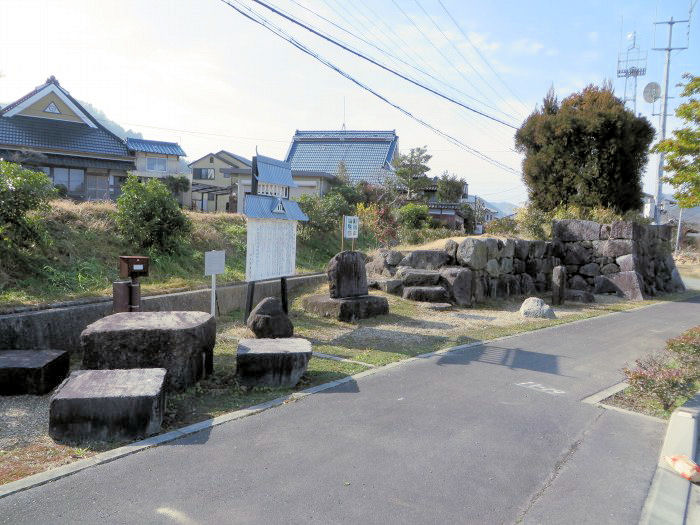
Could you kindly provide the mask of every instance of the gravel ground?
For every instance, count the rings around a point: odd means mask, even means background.
[[[26,395],[22,396],[6,396],[0,397],[0,449],[7,449],[32,443],[39,437],[46,435],[48,427],[48,416],[50,395],[41,396]]]

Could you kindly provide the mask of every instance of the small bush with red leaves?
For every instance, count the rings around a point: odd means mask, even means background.
[[[695,377],[685,368],[672,368],[666,354],[654,354],[647,357],[636,360],[634,368],[624,368],[623,371],[631,388],[639,395],[650,397],[658,401],[665,411],[674,407],[678,399],[690,397],[695,391]]]
[[[697,326],[684,333],[680,336],[667,341],[666,349],[681,366],[687,369],[688,373],[696,379],[700,379],[700,326]]]

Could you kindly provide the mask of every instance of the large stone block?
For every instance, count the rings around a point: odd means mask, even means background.
[[[619,266],[617,264],[613,263],[606,263],[601,269],[601,273],[604,275],[608,275],[610,274],[619,272],[621,270]]]
[[[161,368],[114,370],[82,370],[73,372],[68,379],[51,398],[49,414],[49,435],[57,440],[78,441],[112,441],[136,439],[159,433],[162,422],[165,404],[164,384],[166,379],[167,370]]]
[[[466,268],[456,267],[458,268],[443,268],[440,273],[442,285],[447,289],[451,301],[460,306],[471,306],[472,302],[472,271]]]
[[[574,275],[571,279],[569,285],[570,288],[576,290],[588,290],[589,286],[585,279],[579,275]]]
[[[579,243],[566,243],[566,250],[564,260],[565,264],[570,265],[584,265],[590,260],[591,256],[590,251]]]
[[[552,305],[561,305],[565,297],[567,280],[566,267],[561,265],[553,268],[552,275]]]
[[[440,276],[440,272],[433,270],[427,270],[408,268],[403,268],[395,275],[402,280],[404,286],[424,286],[435,285],[439,282]]]
[[[443,250],[416,250],[407,254],[400,263],[401,266],[406,266],[418,269],[435,270],[440,268],[450,262],[450,256]]]
[[[485,269],[489,276],[495,278],[500,275],[500,265],[496,259],[489,259]]]
[[[401,251],[389,250],[384,249],[379,251],[380,255],[386,263],[387,265],[392,266],[398,266],[404,257],[404,255]]]
[[[338,298],[360,296],[368,294],[368,288],[365,264],[365,257],[361,252],[353,251],[344,251],[335,255],[328,263],[327,274],[329,282],[329,297]]]
[[[611,224],[609,239],[624,239],[635,240],[640,238],[642,232],[640,224],[630,221],[616,221]]]
[[[448,239],[445,243],[444,250],[448,255],[451,263],[456,261],[456,257],[457,249],[459,245],[457,242],[452,239]]]
[[[266,297],[251,312],[247,321],[247,327],[254,333],[257,338],[288,338],[293,336],[293,325],[287,314],[284,312],[282,303],[280,299],[275,297]]]
[[[67,351],[48,349],[40,350],[0,350],[0,395],[43,395],[51,391],[55,387],[62,382],[69,372],[69,355]]]
[[[609,240],[599,241],[593,243],[595,253],[596,255],[606,257],[618,257],[624,255],[633,253],[635,250],[633,241],[625,239],[613,239]]]
[[[236,379],[241,386],[248,387],[255,387],[290,388],[296,386],[306,370],[312,354],[312,347],[310,342],[305,339],[297,338],[276,339],[241,339],[238,344],[236,366]]]
[[[378,288],[383,291],[387,293],[400,295],[402,291],[403,281],[399,279],[388,279],[377,281]]]
[[[601,227],[599,223],[592,221],[570,219],[554,221],[553,226],[553,237],[568,242],[572,241],[597,240],[600,238],[600,233]]]
[[[460,264],[468,267],[473,270],[483,270],[486,266],[488,259],[488,249],[484,241],[480,239],[470,238],[465,238],[459,245],[457,251],[457,259]]]
[[[514,269],[513,258],[502,258],[500,264],[500,273],[503,274],[508,274],[513,273]]]
[[[359,319],[368,318],[389,313],[389,307],[388,300],[384,297],[374,295],[370,295],[346,298],[333,298],[323,295],[311,295],[303,298],[302,303],[305,310],[311,313],[325,317],[330,317],[347,322],[353,322]]]
[[[521,293],[525,295],[530,295],[536,292],[536,288],[534,280],[532,276],[526,273],[521,275]]]
[[[539,259],[545,256],[547,249],[547,242],[539,240],[535,240],[530,242],[530,247],[529,256],[530,258]]]
[[[213,372],[213,352],[216,336],[216,321],[211,315],[204,312],[175,312],[146,312],[113,314],[90,324],[81,335],[81,345],[83,349],[83,368],[90,369],[164,368],[168,371],[166,385],[169,390],[182,391]]]
[[[599,275],[594,278],[594,294],[602,294],[617,293],[619,288],[607,277],[611,274],[605,275]]]
[[[600,266],[596,263],[587,263],[589,264],[582,265],[579,269],[579,273],[585,276],[594,277],[600,274]]]
[[[501,240],[494,238],[485,238],[484,242],[487,248],[487,254],[489,259],[497,258],[503,243]]]
[[[503,245],[500,250],[499,258],[511,258],[515,257],[515,253],[516,243],[515,239],[508,238],[503,240]]]
[[[448,301],[448,295],[446,290],[441,286],[417,286],[413,287],[404,287],[403,294],[404,299],[412,300],[422,302],[428,302],[439,303]]]
[[[515,239],[515,257],[524,260],[528,258],[530,247],[530,241],[521,239]]]
[[[606,276],[606,278],[616,287],[618,295],[620,295],[630,300],[644,300],[644,284],[642,276],[638,272],[632,271],[624,271]]]
[[[616,258],[616,262],[619,267],[619,271],[636,271],[638,266],[637,257],[631,253],[624,255],[622,255]]]

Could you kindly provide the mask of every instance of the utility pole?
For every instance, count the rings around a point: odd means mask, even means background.
[[[663,94],[662,105],[660,116],[660,141],[664,141],[666,134],[666,125],[667,109],[669,89],[669,79],[671,51],[687,49],[688,46],[682,47],[673,47],[672,43],[673,25],[680,23],[688,23],[690,20],[674,20],[672,16],[668,21],[655,22],[654,25],[661,25],[666,24],[669,26],[667,47],[663,48],[653,48],[654,51],[666,51]],[[660,152],[657,176],[657,187],[654,219],[656,224],[660,224],[660,206],[662,198],[662,192],[663,180],[662,182],[664,163],[664,152]]]

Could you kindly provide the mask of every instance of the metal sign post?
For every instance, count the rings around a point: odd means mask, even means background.
[[[217,251],[213,251],[205,252],[205,270],[204,272],[205,276],[210,275],[212,279],[211,290],[211,315],[216,317],[216,275],[225,273],[225,251],[221,250]]]

